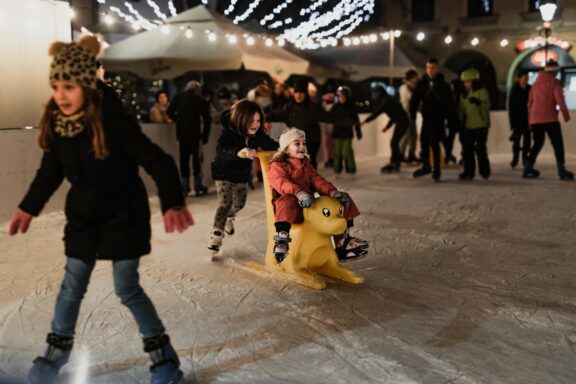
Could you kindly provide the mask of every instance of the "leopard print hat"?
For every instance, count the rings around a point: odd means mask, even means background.
[[[85,36],[78,42],[65,43],[63,42],[53,42],[49,50],[49,54],[53,59],[50,70],[50,83],[61,80],[76,82],[79,85],[94,89],[97,89],[96,64],[96,56],[100,50],[100,44],[96,36]]]

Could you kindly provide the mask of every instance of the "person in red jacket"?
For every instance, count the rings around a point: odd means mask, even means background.
[[[530,126],[532,130],[534,143],[530,151],[528,160],[525,165],[523,175],[524,178],[535,178],[539,176],[539,171],[533,168],[539,153],[544,143],[545,137],[547,133],[553,147],[557,165],[558,175],[561,180],[574,180],[574,174],[565,168],[565,162],[564,147],[561,129],[558,116],[557,106],[559,106],[565,122],[570,121],[570,115],[566,105],[561,85],[556,76],[560,68],[557,62],[553,60],[549,60],[545,67],[544,71],[540,72],[529,94],[528,105],[528,117]]]
[[[272,157],[269,173],[269,182],[272,189],[272,201],[275,213],[275,226],[277,233],[275,237],[274,255],[278,263],[282,262],[288,253],[290,238],[289,233],[292,223],[303,222],[302,208],[307,208],[311,206],[314,200],[314,193],[339,199],[344,207],[344,216],[347,221],[347,228],[344,234],[334,237],[336,250],[340,260],[345,261],[363,256],[367,253],[368,242],[351,236],[350,229],[353,225],[353,218],[359,215],[358,208],[347,193],[340,191],[317,172],[308,157],[305,132],[295,128],[291,128],[283,132],[279,139],[279,151]]]

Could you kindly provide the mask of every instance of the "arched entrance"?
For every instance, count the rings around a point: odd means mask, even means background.
[[[459,74],[464,70],[470,68],[474,68],[478,70],[480,74],[480,79],[482,83],[487,89],[490,95],[492,106],[494,108],[503,107],[503,96],[501,96],[497,86],[496,72],[492,63],[489,58],[480,52],[469,50],[461,50],[448,57],[444,63],[444,66]]]

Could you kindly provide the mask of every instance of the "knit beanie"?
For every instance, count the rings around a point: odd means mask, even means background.
[[[100,44],[98,40],[95,36],[85,36],[78,42],[64,43],[66,42],[53,42],[49,49],[49,55],[53,57],[53,61],[51,65],[49,79],[51,83],[55,81],[70,81],[82,86],[94,89],[97,89],[96,66],[96,56],[100,50]]]
[[[297,79],[294,84],[294,92],[301,92],[307,94],[308,92],[308,80],[304,79]]]
[[[278,152],[283,152],[292,142],[301,138],[305,139],[306,135],[304,131],[296,128],[289,128],[283,132],[279,138],[279,147]]]

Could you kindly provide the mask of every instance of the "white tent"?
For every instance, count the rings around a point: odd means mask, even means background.
[[[307,61],[275,45],[268,47],[260,37],[254,35],[254,45],[249,45],[246,41],[247,32],[233,24],[230,20],[202,6],[198,6],[167,20],[167,25],[134,35],[108,47],[104,53],[103,60],[108,70],[113,71],[127,70],[145,78],[173,78],[190,71],[231,70],[240,69],[243,65],[245,69],[268,72],[273,77],[285,79],[292,74],[306,74],[309,65]],[[232,44],[229,40],[229,36],[234,36],[238,42]]]

